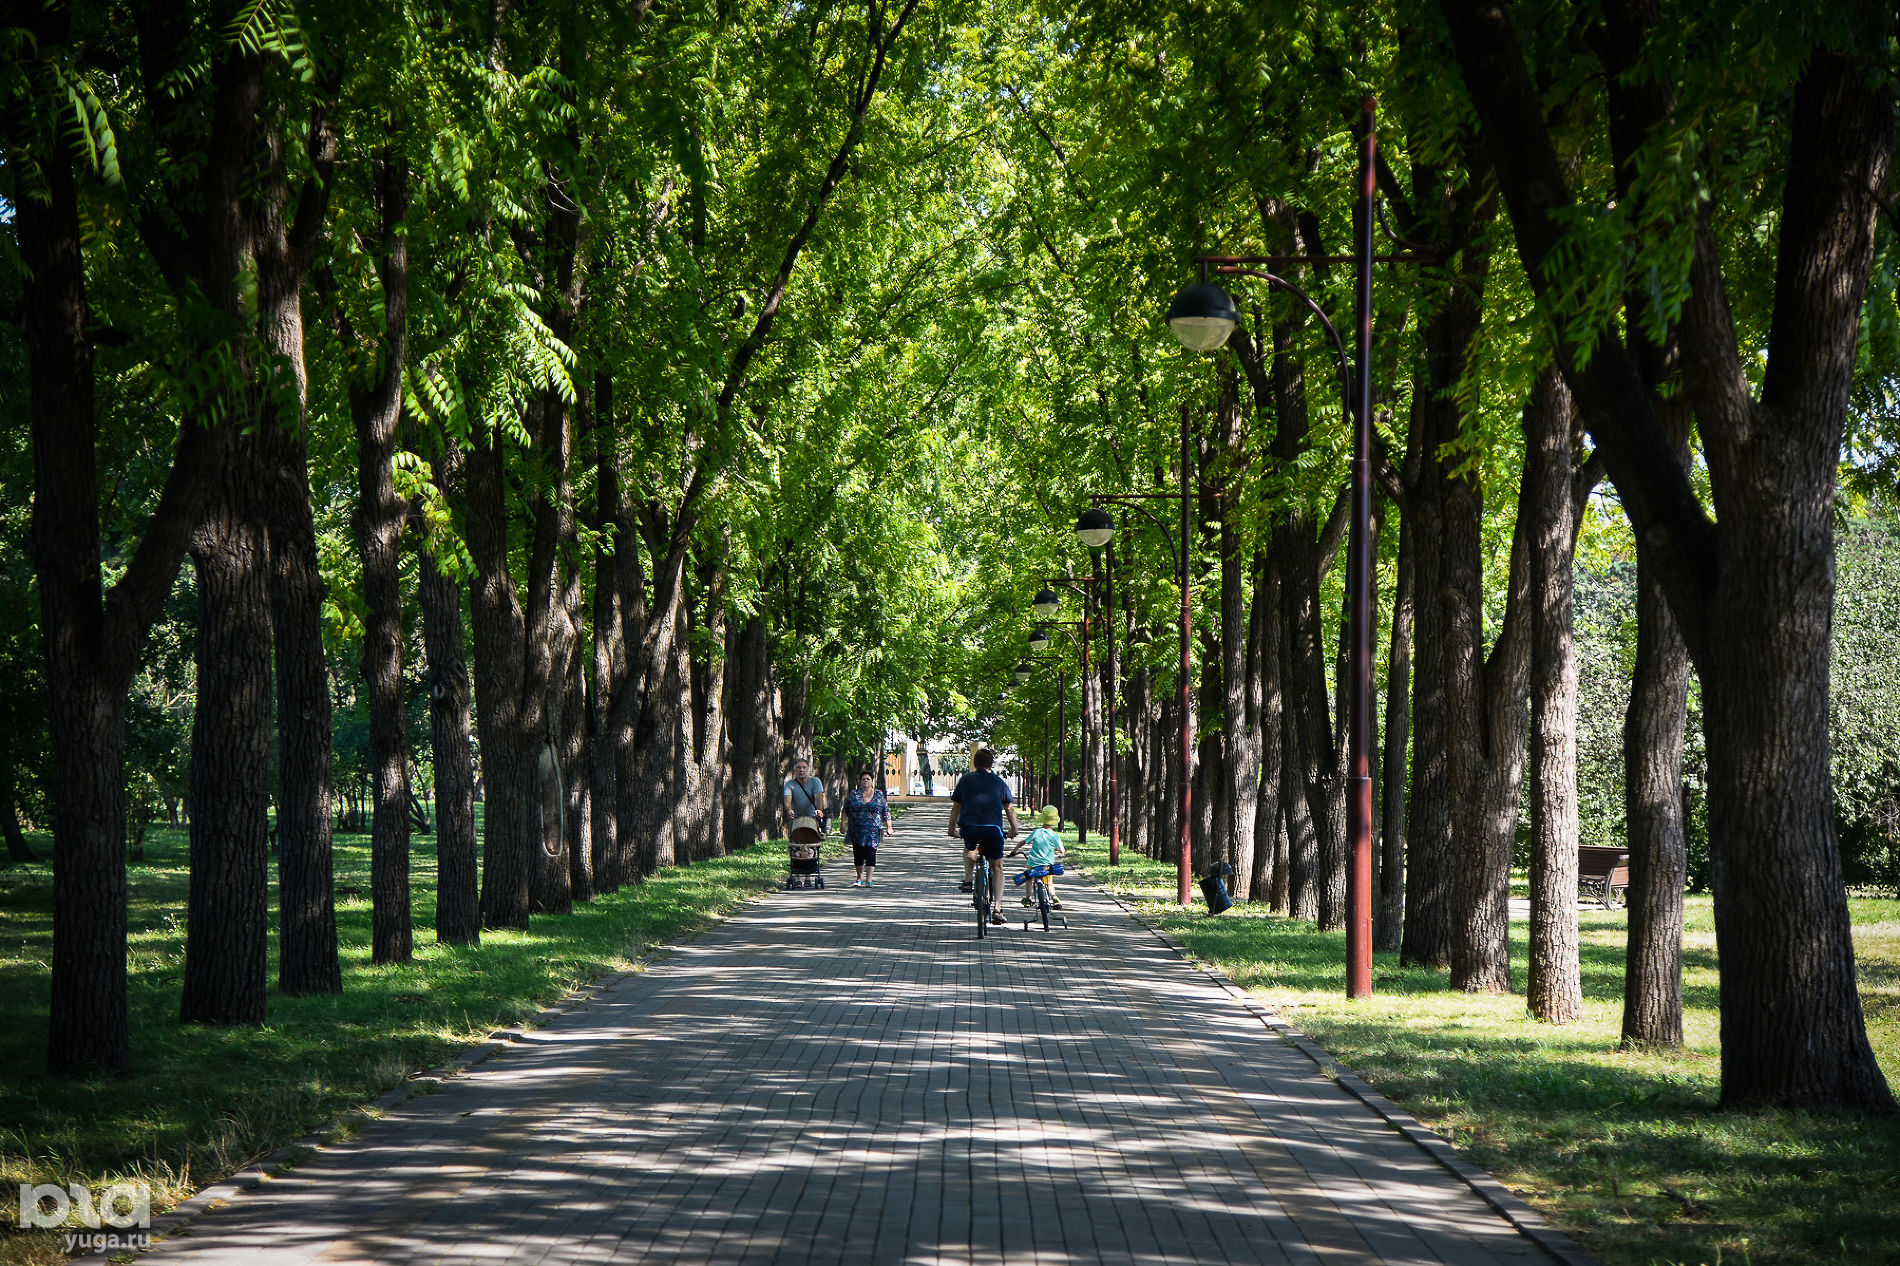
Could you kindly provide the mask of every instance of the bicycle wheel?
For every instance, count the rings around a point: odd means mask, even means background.
[[[986,938],[989,924],[990,890],[990,865],[987,858],[979,858],[973,877],[973,903],[976,913],[978,934],[979,938]]]
[[[1051,908],[1051,904],[1047,886],[1039,880],[1036,883],[1037,895],[1037,903],[1044,932],[1049,931]]]

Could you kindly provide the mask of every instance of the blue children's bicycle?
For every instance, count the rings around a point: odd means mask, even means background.
[[[1029,881],[1033,891],[1034,914],[1025,918],[1024,929],[1028,929],[1035,914],[1039,914],[1043,929],[1049,931],[1053,906],[1048,885],[1043,881],[1049,877],[1064,874],[1064,869],[1059,861],[1052,864],[1033,866],[1015,877],[1012,882],[1018,887]],[[1069,926],[1065,916],[1059,913],[1054,916],[1066,930]]]

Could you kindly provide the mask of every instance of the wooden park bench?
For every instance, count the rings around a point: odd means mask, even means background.
[[[1612,847],[1584,845],[1579,847],[1578,871],[1580,895],[1599,899],[1606,910],[1615,908],[1618,891],[1626,892],[1629,882],[1628,851]]]

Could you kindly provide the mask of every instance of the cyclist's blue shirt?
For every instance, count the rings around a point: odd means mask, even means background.
[[[959,779],[950,798],[961,806],[957,823],[962,826],[975,826],[986,825],[1001,827],[1005,822],[1004,807],[1012,803],[1012,797],[1007,783],[999,776],[990,771],[978,769],[965,773]]]

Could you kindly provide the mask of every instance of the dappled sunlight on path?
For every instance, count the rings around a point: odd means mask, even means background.
[[[219,1263],[543,1261],[824,1262],[1529,1262],[1550,1260],[1471,1192],[1085,882],[1064,886],[1070,930],[1025,930],[1019,920],[979,942],[941,810],[914,808],[884,851],[875,889],[853,889],[833,843],[829,889],[776,893],[483,1063],[277,1180],[204,1217],[153,1254]]]

